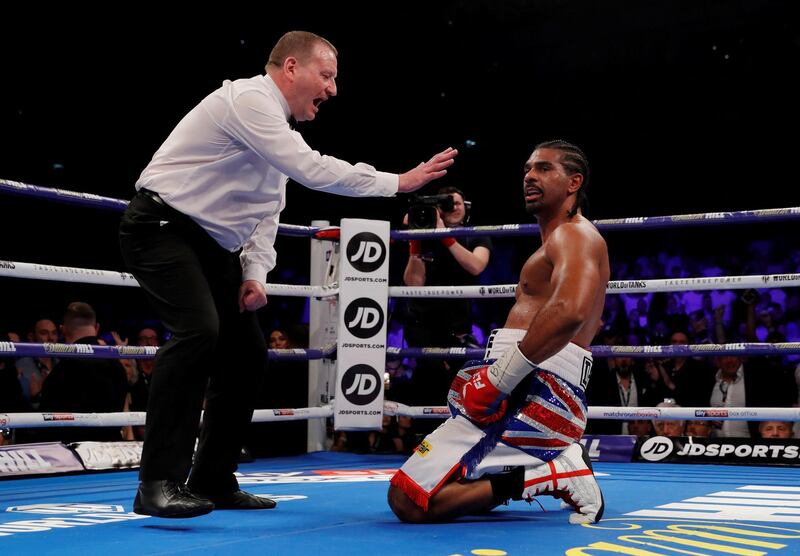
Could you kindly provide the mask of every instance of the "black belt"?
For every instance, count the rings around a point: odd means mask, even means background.
[[[163,206],[168,206],[165,202],[157,193],[144,188],[143,188],[138,191],[155,202]]]

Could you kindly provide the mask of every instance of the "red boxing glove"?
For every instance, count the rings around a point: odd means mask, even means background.
[[[504,354],[491,365],[484,363],[476,367],[463,368],[457,379],[465,373],[469,374],[469,379],[463,385],[461,392],[461,400],[465,413],[469,418],[482,425],[488,425],[501,419],[507,408],[507,399],[515,387],[531,372],[537,367],[521,353],[518,346],[506,350]]]
[[[488,373],[490,366],[486,365],[470,371],[472,374],[469,380],[463,386],[461,395],[464,411],[469,418],[483,426],[491,424],[501,419],[505,413],[508,395],[496,388],[493,383],[489,380]]]
[[[409,256],[421,256],[421,240],[409,240]]]
[[[446,237],[448,238],[443,238],[441,239],[441,243],[447,248],[451,247],[452,245],[456,243],[456,239],[451,237]]]

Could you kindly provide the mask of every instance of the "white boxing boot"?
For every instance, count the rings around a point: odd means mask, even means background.
[[[594,477],[588,451],[579,443],[574,443],[553,460],[538,466],[525,468],[522,498],[530,503],[535,495],[549,495],[561,499],[577,512],[570,515],[570,523],[576,524],[600,522],[604,509],[603,495]]]

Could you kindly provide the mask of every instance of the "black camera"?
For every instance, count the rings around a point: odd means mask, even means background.
[[[454,210],[454,200],[452,194],[442,194],[438,195],[425,196],[415,195],[410,198],[408,213],[408,225],[409,229],[431,229],[436,227],[437,207],[444,212],[449,212]]]

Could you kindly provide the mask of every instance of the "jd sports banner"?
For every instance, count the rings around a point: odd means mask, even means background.
[[[788,465],[797,466],[800,461],[800,439],[760,439],[738,438],[692,438],[686,437],[668,438],[661,435],[638,441],[635,451],[635,461],[677,463],[704,463],[757,465]]]
[[[382,422],[387,319],[389,222],[355,219],[343,219],[341,223],[341,252],[339,286],[339,321],[337,345],[337,379],[334,415],[335,430],[380,430]]]

